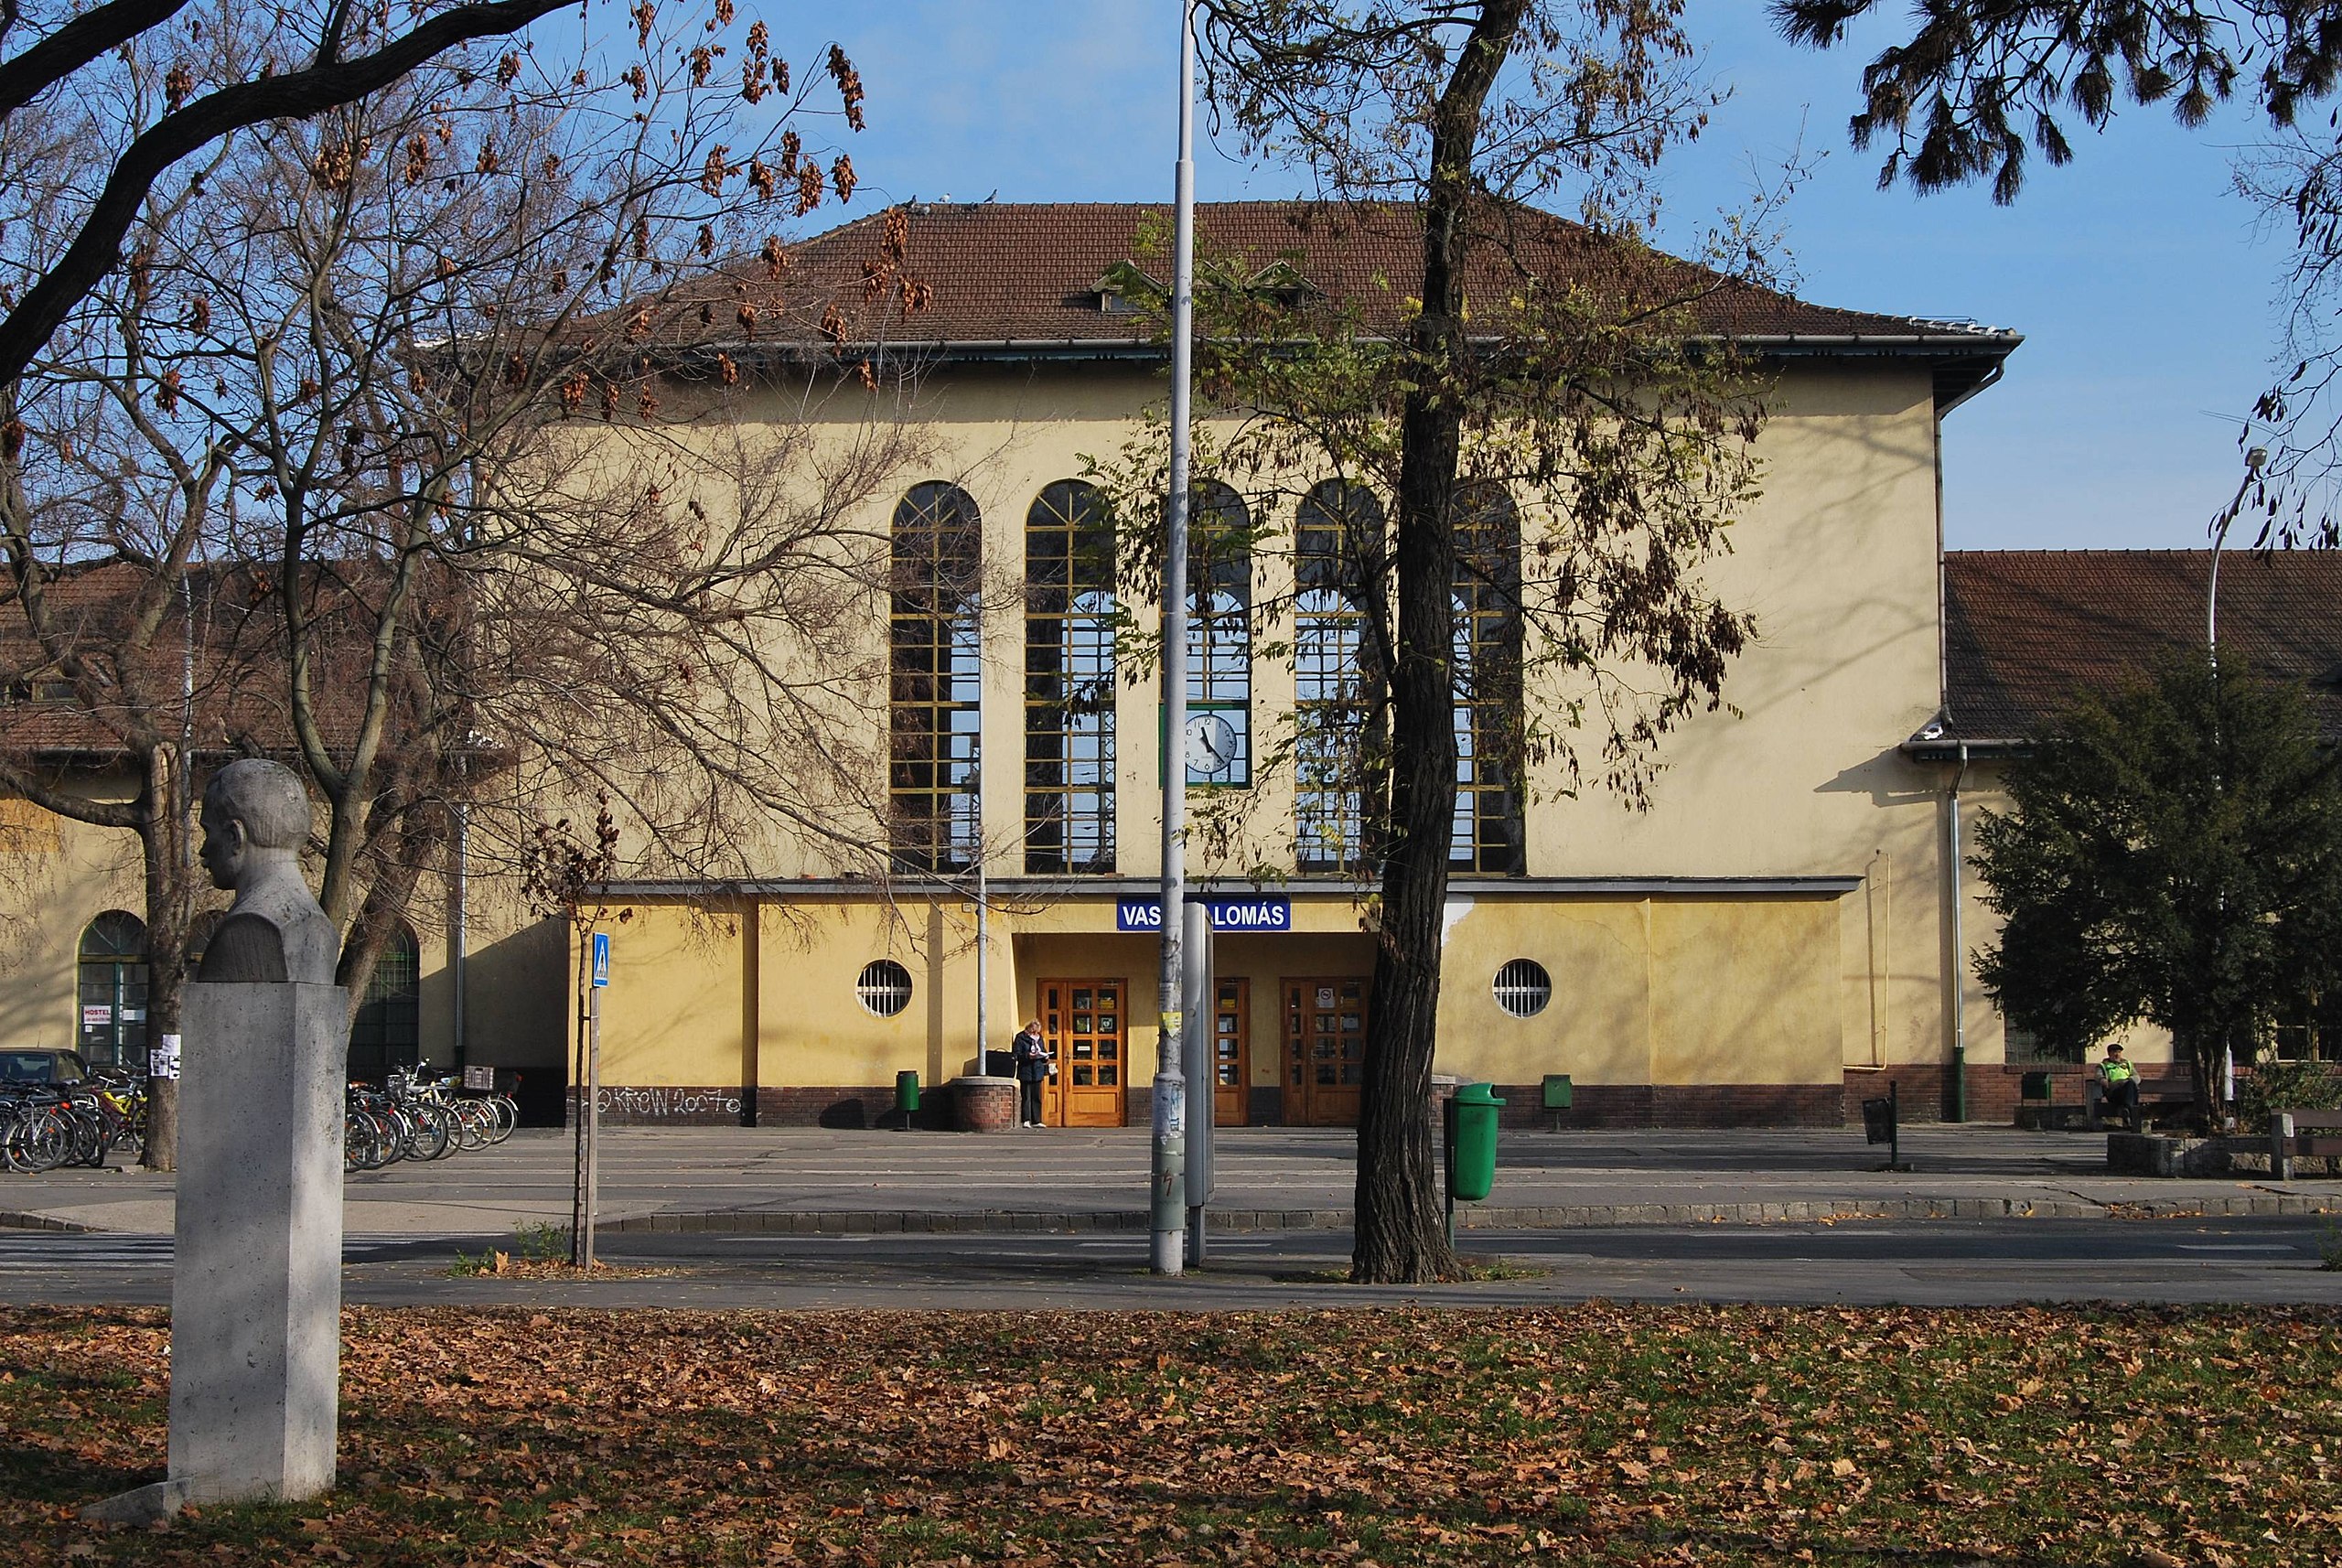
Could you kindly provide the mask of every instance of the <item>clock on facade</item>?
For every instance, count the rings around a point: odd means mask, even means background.
[[[1192,784],[1241,784],[1247,782],[1248,761],[1240,727],[1248,715],[1243,709],[1196,711],[1188,715],[1186,725],[1186,763],[1187,781]]]

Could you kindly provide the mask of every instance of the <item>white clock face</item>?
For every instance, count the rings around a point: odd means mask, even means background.
[[[1215,779],[1226,779],[1235,771],[1239,758],[1239,738],[1234,726],[1224,714],[1209,712],[1191,715],[1187,722],[1187,765],[1189,774]]]

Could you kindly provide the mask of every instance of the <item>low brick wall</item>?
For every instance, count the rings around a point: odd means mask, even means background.
[[[882,1086],[807,1086],[775,1088],[760,1087],[756,1092],[755,1126],[816,1126],[843,1130],[910,1128],[944,1132],[952,1129],[952,1097],[948,1084],[922,1084],[920,1109],[907,1118],[896,1109],[896,1094],[892,1083]]]
[[[1843,1122],[1840,1085],[1824,1084],[1739,1084],[1681,1086],[1574,1085],[1572,1107],[1558,1113],[1562,1128],[1835,1126]],[[1541,1130],[1553,1126],[1555,1113],[1542,1109],[1542,1083],[1495,1085],[1495,1092],[1508,1101],[1500,1112],[1500,1126]]]

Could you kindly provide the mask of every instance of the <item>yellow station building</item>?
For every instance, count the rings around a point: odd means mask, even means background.
[[[1718,305],[1718,323],[1770,372],[1761,488],[1708,576],[1722,603],[1755,615],[1757,639],[1726,677],[1727,711],[1695,716],[1665,740],[1647,811],[1544,775],[1460,779],[1435,1071],[1499,1084],[1513,1120],[1542,1122],[1546,1077],[1570,1079],[1565,1124],[1832,1124],[1893,1079],[1908,1115],[2006,1116],[2031,1062],[1962,970],[1993,926],[1950,851],[1961,814],[1991,808],[1998,763],[2070,682],[2107,675],[2074,654],[2119,621],[2150,640],[2185,634],[2170,585],[2089,612],[2117,567],[2026,568],[2063,552],[1945,557],[1939,502],[1942,420],[1994,380],[2020,338],[1999,329],[1844,311],[1744,288]],[[1157,1049],[1155,917],[1163,756],[1158,683],[1116,671],[1110,581],[1084,577],[1093,461],[1118,454],[1164,392],[1164,353],[1116,288],[1159,208],[988,204],[912,209],[905,265],[933,286],[933,307],[842,352],[917,358],[926,470],[869,505],[899,559],[962,560],[1008,588],[978,614],[910,592],[871,606],[867,700],[834,719],[879,757],[893,817],[839,831],[893,837],[900,872],[881,885],[810,840],[776,832],[763,875],[712,886],[621,879],[604,889],[613,972],[602,997],[602,1108],[618,1122],[868,1124],[886,1118],[903,1071],[933,1087],[981,1069],[1024,1019],[1041,1019],[1061,1066],[1044,1109],[1055,1126],[1144,1123]],[[1336,693],[1356,632],[1293,578],[1330,502],[1313,489],[1260,521],[1289,542],[1224,584],[1244,599],[1204,664],[1183,762],[1197,800],[1241,797],[1241,829],[1189,865],[1223,924],[1213,943],[1221,1123],[1338,1125],[1354,1120],[1373,963],[1365,886],[1341,861],[1343,799],[1287,766],[1250,766],[1285,716]],[[520,916],[510,891],[444,878],[425,929],[398,946],[361,1017],[354,1065],[423,1056],[514,1070],[539,1117],[559,1116],[578,1040],[583,952],[571,927]],[[0,1044],[76,1043],[102,1061],[139,1049],[135,858],[113,836],[17,809],[0,849],[24,874],[0,886],[15,961],[0,983]],[[1295,221],[1283,203],[1202,208],[1205,242],[1341,299],[1403,273],[1404,229]],[[855,288],[874,219],[808,242],[790,286]],[[769,331],[740,360],[829,346]],[[2271,624],[2302,614],[2299,596],[2274,596]]]
[[[1723,602],[1756,615],[1759,639],[1728,676],[1730,712],[1701,716],[1671,738],[1648,811],[1594,791],[1566,799],[1556,777],[1461,781],[1436,1070],[1510,1087],[1515,1112],[1539,1117],[1543,1079],[1569,1077],[1574,1122],[1839,1122],[1849,1095],[1895,1075],[1923,1111],[1943,1104],[1951,1034],[1945,770],[1901,749],[1944,708],[1939,485],[1940,421],[1993,378],[2019,338],[1997,330],[1832,309],[1753,290],[1733,293],[1719,323],[1771,370],[1762,490],[1711,575]],[[721,888],[632,882],[608,890],[623,915],[603,1020],[605,1103],[628,1118],[856,1121],[880,1115],[902,1070],[935,1084],[978,1068],[980,990],[988,1047],[1002,1050],[1020,1020],[1040,1018],[1061,1063],[1044,1111],[1052,1125],[1143,1122],[1156,1055],[1156,937],[1142,926],[1155,886],[1163,760],[1156,682],[1119,680],[1097,611],[1112,584],[1080,578],[1087,471],[1122,448],[1163,390],[1161,350],[1110,281],[1138,257],[1141,207],[983,205],[912,213],[908,266],[934,285],[935,309],[897,328],[888,351],[920,353],[937,462],[873,527],[951,532],[952,551],[1019,575],[1023,601],[972,625],[929,626],[895,601],[895,681],[858,722],[891,725],[897,807],[956,875],[876,888],[783,851],[771,877]],[[1325,695],[1344,635],[1289,578],[1313,521],[1314,490],[1263,522],[1293,543],[1252,564],[1245,592],[1290,611],[1250,639],[1295,644],[1297,658],[1231,656],[1193,696],[1227,727],[1189,742],[1190,784],[1248,792],[1243,831],[1222,856],[1190,863],[1233,922],[1214,942],[1222,1122],[1338,1125],[1354,1119],[1373,959],[1359,884],[1326,843],[1342,807],[1285,770],[1247,770],[1255,735]],[[1338,298],[1367,294],[1378,274],[1403,275],[1404,233],[1294,220],[1281,204],[1224,204],[1201,210],[1204,242]],[[809,274],[863,241],[852,226],[808,247]],[[1101,696],[1081,719],[1065,718],[1066,690],[1084,681]],[[979,949],[972,868],[983,844],[985,937]]]

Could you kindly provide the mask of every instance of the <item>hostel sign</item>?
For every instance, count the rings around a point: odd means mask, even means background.
[[[1279,933],[1292,930],[1290,899],[1283,897],[1211,897],[1191,900],[1205,906],[1215,933]],[[1116,930],[1123,932],[1159,933],[1162,920],[1161,901],[1155,897],[1117,899],[1116,908]]]

